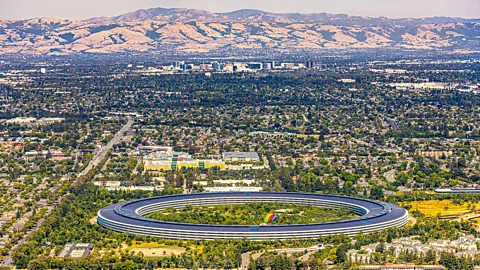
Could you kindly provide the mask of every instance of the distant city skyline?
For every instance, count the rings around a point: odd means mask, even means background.
[[[344,0],[327,1],[309,0],[298,0],[294,1],[288,0],[245,0],[241,1],[223,0],[207,0],[203,1],[191,0],[81,0],[0,0],[0,19],[24,19],[40,17],[50,17],[70,19],[83,19],[102,16],[114,16],[138,10],[158,7],[169,8],[184,8],[201,9],[213,12],[228,12],[240,9],[260,9],[268,12],[283,13],[339,13],[362,16],[400,18],[444,16],[451,17],[480,18],[480,0],[474,0]]]

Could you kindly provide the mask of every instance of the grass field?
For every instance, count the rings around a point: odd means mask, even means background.
[[[305,224],[320,223],[350,219],[356,217],[352,210],[344,209],[340,209],[324,208],[307,205],[286,204],[274,203],[248,203],[240,205],[199,206],[177,209],[166,209],[162,212],[156,212],[148,215],[145,217],[171,222],[177,222],[197,224],[211,224],[234,225],[262,225],[271,224],[275,225],[286,224]],[[276,212],[278,217],[273,222],[265,221],[265,217]]]
[[[175,255],[179,255],[185,252],[185,248],[165,245],[161,245],[157,243],[138,243],[134,242],[132,245],[126,248],[127,251],[132,251],[136,254],[140,252],[142,252],[145,257],[158,257]]]
[[[297,137],[300,138],[306,138],[311,137],[315,139],[319,139],[320,135],[316,135],[312,134],[309,135],[305,134],[297,134]]]
[[[405,203],[402,204],[402,206],[411,205],[412,207],[410,211],[414,210],[418,210],[424,214],[428,216],[437,216],[439,213],[441,216],[448,215],[452,215],[465,213],[471,211],[471,207],[469,210],[469,204],[467,203],[460,205],[453,204],[451,200],[432,200],[428,201],[420,201]],[[480,203],[475,204],[475,209],[480,209]]]

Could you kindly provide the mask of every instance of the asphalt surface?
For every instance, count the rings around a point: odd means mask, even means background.
[[[121,141],[125,135],[131,127],[133,125],[134,121],[133,119],[128,119],[127,123],[119,130],[111,141],[100,150],[87,166],[79,175],[79,176],[83,176],[87,174],[91,169],[96,167],[105,157],[108,152],[113,148],[113,146],[121,142]]]
[[[395,175],[397,172],[398,171],[394,169],[394,170],[389,171],[384,174],[384,176],[388,182],[394,182],[396,181],[395,176]]]

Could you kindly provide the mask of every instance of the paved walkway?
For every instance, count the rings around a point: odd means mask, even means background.
[[[411,226],[413,226],[417,223],[417,219],[415,217],[411,216],[409,216],[408,219],[410,221],[412,221]]]

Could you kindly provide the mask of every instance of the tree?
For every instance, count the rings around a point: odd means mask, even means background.
[[[385,250],[385,244],[386,243],[382,242],[377,246],[375,251],[379,253],[383,254]]]
[[[193,187],[193,183],[196,179],[195,171],[193,170],[189,170],[186,175],[186,184],[187,188],[191,188]]]
[[[336,261],[337,263],[341,263],[346,262],[347,258],[347,252],[348,248],[347,245],[343,244],[342,244],[338,246],[336,252]]]
[[[384,199],[384,195],[383,188],[380,186],[373,186],[371,189],[370,194],[371,198],[378,200],[380,200]]]
[[[176,187],[180,188],[184,186],[185,182],[185,178],[183,174],[182,170],[179,170],[176,176]]]
[[[274,191],[277,192],[282,192],[282,190],[283,190],[281,185],[280,185],[279,181],[275,181],[274,187]]]

